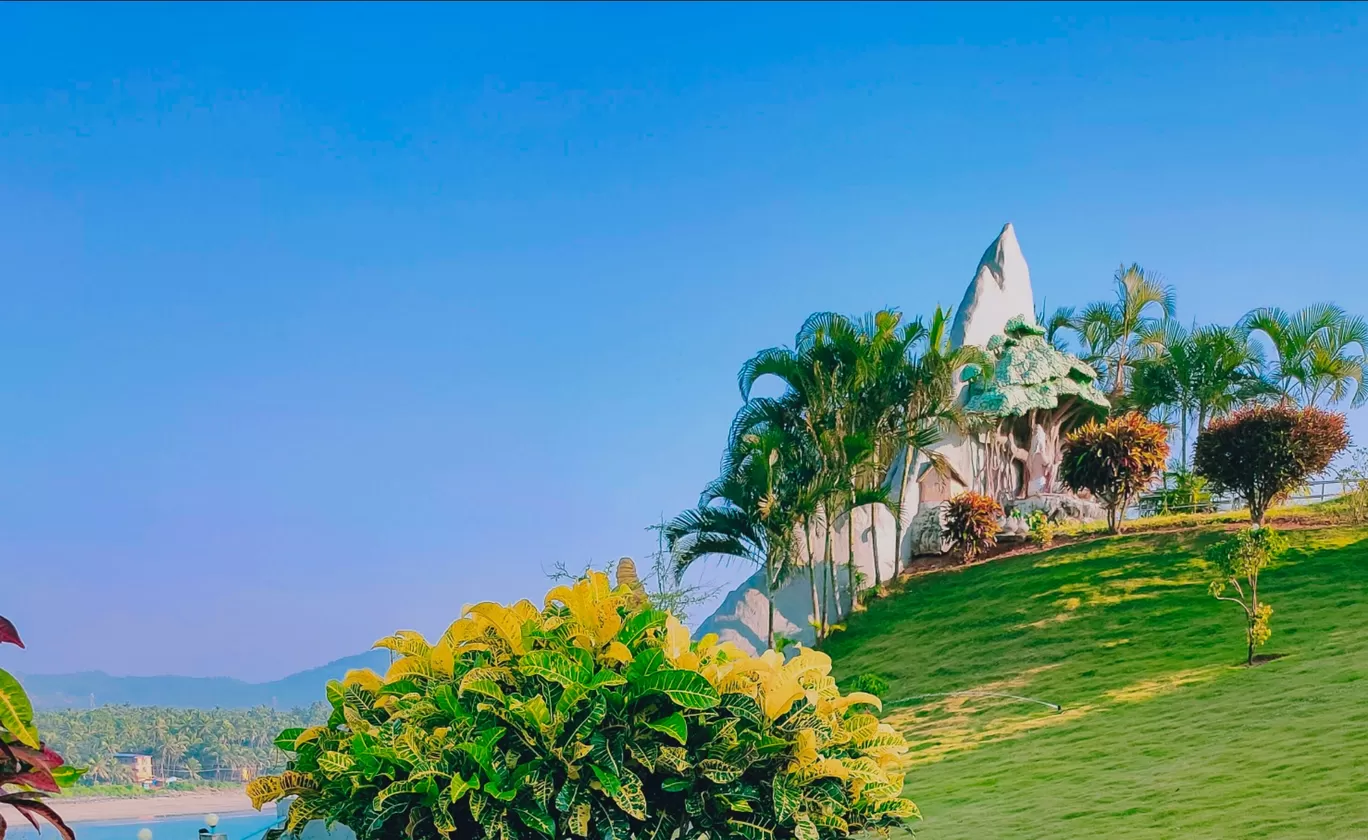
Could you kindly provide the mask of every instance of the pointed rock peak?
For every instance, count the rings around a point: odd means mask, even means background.
[[[1013,225],[1009,222],[1004,227],[992,244],[988,248],[980,262],[980,266],[992,263],[997,270],[995,278],[1001,285],[1006,281],[1001,267],[1011,262],[1018,262],[1024,267],[1025,261],[1020,249]]]
[[[1018,242],[1013,225],[1008,222],[984,253],[979,263],[978,274],[986,268],[990,277],[998,284],[999,288],[1004,288],[1007,281],[1006,268],[1010,265],[1018,265],[1025,269],[1025,261]]]
[[[1026,324],[1035,324],[1034,303],[1028,267],[1022,253],[1012,224],[1008,223],[985,252],[956,312],[951,332],[952,345],[959,346],[970,344],[984,347],[992,336],[1003,334],[1009,320],[1018,317]]]

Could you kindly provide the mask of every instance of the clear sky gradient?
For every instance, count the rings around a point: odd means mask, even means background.
[[[738,403],[736,367],[757,348],[787,342],[808,312],[896,306],[913,315],[957,303],[981,253],[1006,220],[1016,224],[1038,296],[1051,306],[1105,297],[1117,263],[1137,261],[1177,284],[1181,318],[1231,322],[1252,306],[1331,300],[1368,315],[1368,36],[1362,5],[1190,5],[60,5],[7,5],[0,13],[0,604],[25,634],[31,650],[0,654],[0,665],[34,673],[82,669],[271,678],[361,650],[397,626],[438,633],[467,601],[541,596],[546,566],[645,554],[655,544],[646,526],[691,504],[716,467],[725,428]]]

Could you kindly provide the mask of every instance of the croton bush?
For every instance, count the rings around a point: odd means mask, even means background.
[[[904,738],[874,716],[880,702],[873,695],[838,691],[827,655],[802,647],[787,661],[776,651],[753,657],[711,635],[696,641],[676,618],[649,606],[639,589],[612,586],[605,575],[591,572],[585,579],[550,591],[542,609],[525,600],[510,607],[487,602],[471,607],[434,643],[409,630],[377,642],[399,656],[384,676],[356,670],[326,688],[332,711],[326,725],[283,732],[277,743],[293,756],[285,773],[254,780],[247,790],[256,806],[296,794],[283,830],[294,834],[314,818],[347,825],[363,840],[485,837],[494,840],[582,837],[598,840],[727,838],[820,840],[896,826],[918,814],[913,803],[902,797]]]
[[[1248,406],[1214,421],[1198,435],[1194,456],[1195,471],[1210,479],[1216,489],[1238,493],[1248,504],[1251,523],[1262,525],[1267,510],[1309,479],[1327,469],[1336,456],[1351,443],[1344,415],[1311,407],[1302,408],[1284,403],[1272,406]]]
[[[43,800],[47,795],[59,793],[62,787],[73,784],[84,772],[65,763],[63,758],[42,742],[33,721],[34,715],[32,704],[21,684],[7,671],[0,669],[0,804],[10,806],[26,819],[36,830],[40,830],[40,820],[48,821],[66,840],[74,840],[74,834],[58,814]],[[23,643],[13,623],[0,615],[0,644],[8,643],[23,648]],[[4,814],[0,812],[0,839],[5,836],[7,825]]]
[[[1063,444],[1059,476],[1070,489],[1091,492],[1106,507],[1109,531],[1117,534],[1121,529],[1126,507],[1161,474],[1169,454],[1168,427],[1136,412],[1129,412],[1101,423],[1091,420],[1069,434]]]
[[[966,563],[996,545],[998,535],[1001,530],[1000,520],[1004,513],[1001,504],[992,497],[970,491],[956,496],[948,503],[945,518],[945,536],[952,551],[957,552]]]

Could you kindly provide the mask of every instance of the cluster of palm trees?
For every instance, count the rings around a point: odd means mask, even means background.
[[[664,529],[679,575],[702,558],[733,558],[762,567],[767,591],[772,592],[801,571],[807,575],[818,639],[856,607],[855,511],[866,509],[870,524],[876,586],[881,584],[876,507],[893,513],[895,575],[905,518],[899,508],[918,454],[934,444],[946,428],[960,420],[953,407],[953,373],[979,355],[973,348],[954,350],[949,346],[949,313],[939,309],[929,321],[906,320],[894,310],[881,310],[857,319],[825,311],[808,317],[791,346],[762,350],[742,366],[738,377],[743,404],[732,423],[718,477],[707,486],[697,507],[678,515]],[[833,541],[840,525],[846,525],[844,594]],[[778,397],[754,396],[752,387],[770,377],[784,386]],[[770,597],[766,644],[775,645],[774,604]]]
[[[38,721],[47,743],[71,763],[88,768],[86,779],[99,783],[125,784],[133,781],[131,768],[115,760],[116,753],[150,754],[156,777],[241,779],[283,765],[285,756],[274,744],[274,738],[283,729],[320,723],[327,718],[328,707],[321,703],[311,708],[283,712],[268,708],[199,710],[158,707],[105,706],[93,709],[41,712]]]
[[[1250,402],[1286,399],[1306,406],[1329,407],[1347,400],[1356,407],[1368,401],[1364,379],[1368,364],[1368,322],[1332,304],[1317,304],[1292,313],[1271,307],[1253,310],[1233,325],[1183,325],[1176,319],[1175,289],[1136,264],[1116,271],[1114,299],[1089,305],[1080,312],[1066,307],[1040,317],[1050,339],[1062,349],[1072,349],[1099,370],[1101,383],[1115,407],[1140,409],[1175,426],[1179,439],[1180,469],[1187,469],[1191,442],[1209,421]],[[1073,349],[1064,340],[1070,333],[1075,340]]]
[[[893,575],[897,575],[904,528],[912,513],[901,509],[915,464],[940,465],[930,449],[950,428],[970,423],[955,406],[955,377],[963,366],[986,358],[979,348],[949,346],[949,312],[938,309],[931,318],[907,320],[893,309],[854,318],[824,311],[808,317],[791,346],[765,349],[743,364],[738,378],[743,403],[730,428],[718,477],[707,486],[697,506],[675,517],[664,530],[678,575],[704,558],[737,559],[760,567],[769,594],[800,573],[806,577],[812,600],[813,625],[819,641],[858,606],[859,576],[855,568],[856,511],[866,512],[876,587],[881,584],[877,508],[886,508],[893,518]],[[1180,439],[1179,468],[1185,471],[1192,438],[1210,421],[1247,402],[1285,398],[1320,407],[1350,399],[1357,406],[1367,402],[1368,324],[1333,305],[1316,305],[1291,314],[1278,309],[1255,309],[1233,326],[1182,326],[1176,319],[1176,292],[1157,275],[1134,264],[1116,271],[1112,299],[1037,315],[1049,341],[1095,366],[1113,408],[1142,410],[1174,426]],[[754,396],[752,387],[768,377],[783,385],[780,397]],[[834,538],[844,524],[846,570],[842,582]],[[774,598],[770,596],[766,644],[775,645]]]

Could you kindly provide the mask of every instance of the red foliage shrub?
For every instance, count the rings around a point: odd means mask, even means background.
[[[1132,411],[1101,423],[1090,421],[1070,434],[1063,444],[1060,478],[1074,491],[1089,491],[1107,507],[1109,530],[1119,532],[1126,506],[1160,474],[1168,458],[1168,427]]]
[[[61,756],[46,746],[41,740],[34,724],[32,703],[18,681],[6,671],[0,669],[0,805],[8,805],[20,813],[37,830],[41,820],[47,820],[65,840],[75,840],[74,832],[44,799],[76,781],[84,771],[67,765]],[[12,622],[0,615],[0,644],[8,643],[23,648],[24,644]],[[0,815],[0,838],[4,837],[6,823]]]
[[[1002,527],[998,521],[1003,515],[1003,508],[996,500],[988,496],[972,492],[967,492],[957,496],[949,502],[946,518],[946,535],[952,548],[967,562],[996,544],[996,538]]]
[[[1267,509],[1313,476],[1325,470],[1337,454],[1347,448],[1350,442],[1343,415],[1311,407],[1301,408],[1284,403],[1276,406],[1249,406],[1211,423],[1198,435],[1194,459],[1195,472],[1209,479],[1216,490],[1239,494],[1248,504],[1252,523],[1262,524]]]

